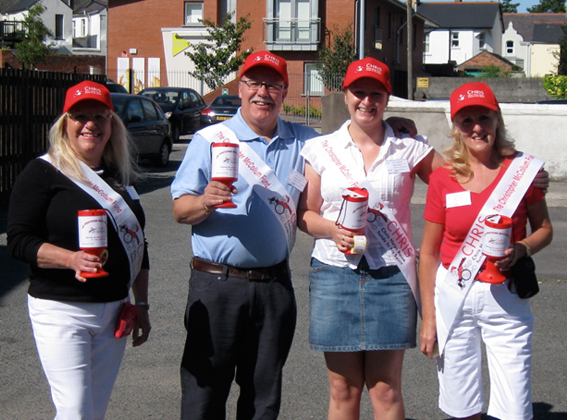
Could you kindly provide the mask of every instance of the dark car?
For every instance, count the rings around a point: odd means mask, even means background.
[[[561,105],[563,104],[567,104],[567,99],[548,99],[546,100],[541,100],[536,103],[541,104],[557,104]]]
[[[138,94],[152,99],[160,106],[171,125],[173,142],[178,141],[180,135],[193,133],[200,128],[200,118],[201,112],[206,106],[204,100],[195,90],[188,88],[164,87],[145,88]]]
[[[109,82],[109,81],[105,83],[105,85],[110,92],[113,93],[129,93],[127,89],[122,85],[114,82]]]
[[[201,112],[201,127],[218,123],[230,119],[236,114],[238,109],[241,105],[241,98],[235,95],[222,95],[215,98],[211,104]]]
[[[115,112],[122,120],[126,126],[136,147],[139,159],[144,159],[148,158],[152,159],[157,166],[163,167],[167,166],[173,143],[170,134],[170,125],[163,112],[150,98],[127,94],[111,93],[111,97]]]

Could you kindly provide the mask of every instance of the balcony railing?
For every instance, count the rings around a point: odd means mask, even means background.
[[[267,44],[268,49],[291,50],[297,49],[308,50],[316,50],[317,46],[320,41],[321,29],[321,18],[304,19],[296,18],[263,18],[263,41]]]
[[[12,47],[14,43],[18,42],[22,40],[25,34],[25,23],[22,21],[0,21],[0,46],[5,47]]]

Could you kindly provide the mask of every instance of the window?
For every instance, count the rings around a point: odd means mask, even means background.
[[[59,14],[55,14],[55,31],[54,36],[55,34],[55,39],[60,40],[64,39],[63,36],[63,29],[64,15]]]
[[[430,51],[430,33],[425,33],[424,38],[424,53],[429,53]]]
[[[480,50],[485,48],[485,34],[486,33],[482,32],[478,35],[479,45]]]
[[[507,41],[506,42],[506,54],[510,54],[513,55],[514,53],[514,41],[509,40]]]
[[[451,47],[455,48],[459,47],[459,32],[451,32]]]
[[[314,96],[324,96],[324,85],[322,80],[319,75],[318,64],[316,63],[305,63],[304,93],[305,95]]]
[[[153,104],[148,100],[142,100],[141,102],[144,109],[145,115],[145,120],[148,121],[153,121],[158,120],[158,115],[156,110]]]
[[[308,17],[311,15],[310,10],[310,0],[278,0],[276,6],[276,16],[279,20],[279,23],[276,36],[278,40],[293,41],[304,41],[310,39],[310,24],[309,19],[304,19],[301,17]]]
[[[199,19],[203,20],[203,2],[185,2],[185,25],[192,25],[190,26],[201,25]]]
[[[81,19],[81,31],[80,36],[83,37],[87,36],[88,32],[87,31],[87,20],[85,19]]]
[[[126,121],[129,122],[138,122],[144,120],[144,114],[143,107],[140,99],[134,99],[129,105],[127,110]]]

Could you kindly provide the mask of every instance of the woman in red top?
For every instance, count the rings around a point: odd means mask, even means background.
[[[438,374],[440,391],[439,406],[444,412],[456,418],[479,419],[483,407],[481,357],[481,342],[486,346],[491,385],[491,396],[487,414],[496,418],[530,420],[533,416],[531,401],[531,337],[533,330],[533,321],[528,300],[519,298],[509,280],[499,284],[494,284],[471,280],[460,307],[443,296],[456,277],[447,277],[447,271],[482,209],[517,154],[513,142],[507,138],[500,108],[490,88],[485,83],[467,83],[454,91],[451,97],[451,116],[453,123],[453,145],[444,152],[448,163],[431,174],[425,212],[425,228],[420,254],[419,275],[422,300],[423,323],[421,329],[421,351],[430,358],[434,357],[438,337],[442,346],[438,364]],[[552,241],[552,229],[543,193],[532,186],[527,191],[514,213],[511,245],[496,265],[500,269],[510,268],[521,258],[536,253]],[[451,305],[458,308],[452,325],[446,326],[441,323],[441,310]],[[532,232],[528,237],[525,228],[529,220]],[[459,274],[459,288],[467,280]],[[442,338],[442,326],[446,329]],[[463,258],[465,264],[472,262]]]

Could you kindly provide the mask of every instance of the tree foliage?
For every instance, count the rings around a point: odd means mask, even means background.
[[[543,86],[546,91],[554,98],[567,99],[567,76],[563,75],[557,76],[545,76],[543,79]]]
[[[341,91],[343,79],[350,64],[357,59],[357,57],[354,46],[354,33],[352,29],[352,25],[348,24],[342,32],[336,25],[334,31],[330,31],[330,39],[329,46],[325,46],[320,50],[319,55],[320,63],[318,67],[320,76],[325,86],[332,91]]]
[[[520,4],[521,3],[512,3],[511,0],[502,0],[501,4],[502,12],[505,13],[518,13],[517,9]]]
[[[530,13],[565,13],[566,11],[565,4],[565,0],[540,0],[540,3],[526,9]]]
[[[53,34],[45,25],[39,16],[47,9],[39,2],[28,9],[28,13],[24,19],[25,34],[23,40],[16,44],[16,59],[23,63],[24,67],[33,68],[36,64],[45,62],[46,57],[53,52],[54,48],[51,43],[46,43],[47,39],[53,37]]]
[[[195,71],[188,73],[192,76],[206,83],[209,88],[213,90],[223,85],[225,79],[229,74],[238,70],[239,66],[243,64],[247,56],[251,54],[251,50],[240,52],[241,43],[247,39],[243,37],[246,30],[250,28],[252,24],[249,20],[250,15],[241,18],[235,23],[231,20],[235,12],[232,12],[225,17],[223,24],[219,26],[212,21],[207,19],[199,19],[208,29],[209,34],[206,38],[207,42],[203,42],[198,44],[189,44],[189,47],[193,49],[184,53],[195,63]]]
[[[559,39],[560,49],[558,56],[558,65],[557,74],[560,75],[567,76],[567,25],[562,25],[561,27],[563,31],[563,36]]]

